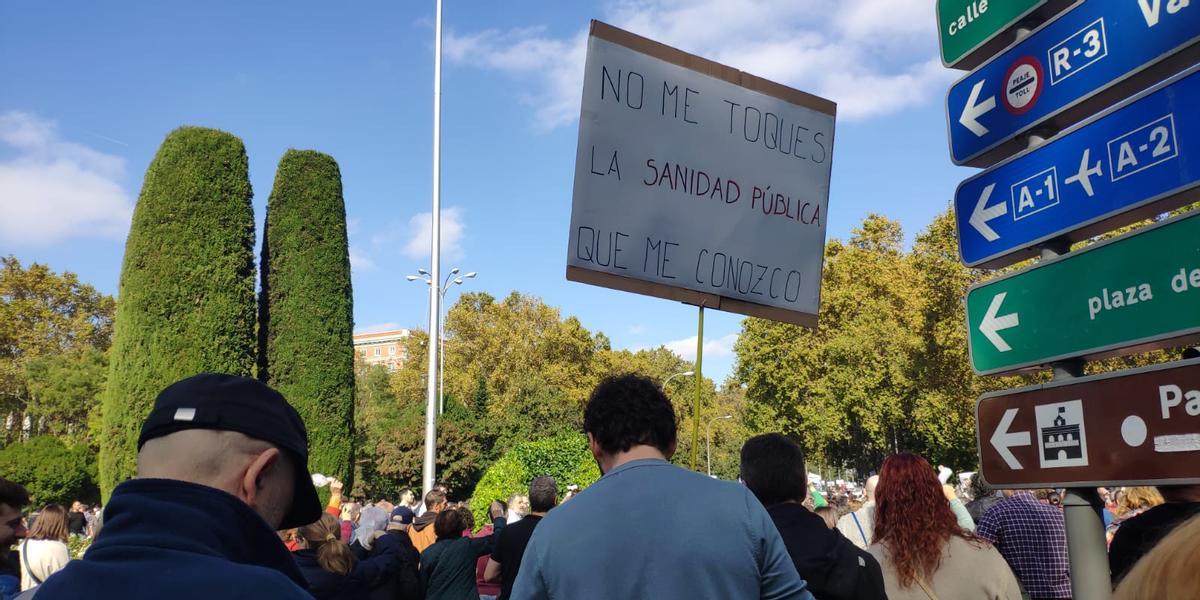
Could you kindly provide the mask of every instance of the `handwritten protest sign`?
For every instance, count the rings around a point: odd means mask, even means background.
[[[739,313],[809,326],[816,325],[825,238],[836,106],[831,102],[680,51],[593,20],[588,44],[568,253],[567,279]]]

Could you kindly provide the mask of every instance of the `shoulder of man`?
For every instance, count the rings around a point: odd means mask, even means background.
[[[807,564],[804,570],[800,572],[801,577],[806,580],[813,595],[825,600],[882,600],[886,598],[884,590],[882,570],[872,554],[857,547],[844,538],[828,554],[824,563],[818,571],[813,570],[818,566],[814,563]]]
[[[122,588],[101,589],[95,585],[95,580],[86,573],[75,571],[69,576],[66,571],[80,561],[73,561],[68,567],[29,592],[36,592],[36,600],[62,600],[78,598],[118,598],[125,599],[187,597],[217,597],[239,599],[270,598],[284,600],[310,600],[308,592],[287,576],[270,568],[232,563],[236,566],[230,569],[213,569],[201,574],[190,572],[184,577],[149,574],[144,573],[138,576],[136,582]],[[22,595],[20,600],[28,600],[35,597]]]

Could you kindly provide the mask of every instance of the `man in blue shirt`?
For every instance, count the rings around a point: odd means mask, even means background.
[[[767,511],[745,487],[734,483],[717,481],[667,463],[676,448],[676,418],[672,405],[655,383],[644,377],[628,375],[605,379],[592,394],[585,411],[584,427],[592,453],[604,475],[600,480],[546,516],[537,527],[525,551],[512,595],[513,600],[573,599],[597,600],[653,598],[657,600],[812,599]]]

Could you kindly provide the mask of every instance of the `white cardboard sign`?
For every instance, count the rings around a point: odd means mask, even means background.
[[[567,279],[810,326],[816,325],[826,227],[836,107],[833,103],[682,52],[595,21],[588,42],[567,262]]]

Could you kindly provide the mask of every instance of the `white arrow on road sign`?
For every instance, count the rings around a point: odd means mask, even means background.
[[[977,203],[972,212],[969,222],[988,242],[995,242],[1000,236],[987,224],[991,221],[1007,214],[1008,206],[1006,201],[990,207],[986,206],[995,187],[994,182],[984,188]]]
[[[1008,292],[1001,292],[994,297],[979,327],[980,332],[1001,352],[1007,352],[1012,349],[1007,342],[997,332],[1019,326],[1019,313],[1014,313],[998,316],[1000,308]]]
[[[1014,447],[1031,445],[1031,437],[1029,432],[1009,432],[1008,430],[1018,413],[1019,408],[1009,408],[1004,414],[999,424],[991,437],[990,442],[1010,469],[1017,470],[1024,469],[1020,463],[1012,453],[1010,448]]]
[[[990,96],[981,103],[977,103],[983,87],[987,79],[980,81],[973,87],[965,107],[961,114],[959,122],[978,137],[982,137],[990,131],[977,121],[977,119],[996,107],[996,96]]]

